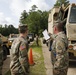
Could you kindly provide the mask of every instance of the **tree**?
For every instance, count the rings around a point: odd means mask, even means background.
[[[30,8],[33,8],[29,11],[32,12],[36,10],[36,8],[39,8],[35,5],[34,5]]]
[[[2,25],[0,23],[0,28],[2,28]]]
[[[8,28],[8,26],[9,25],[5,24],[5,28]]]
[[[24,23],[27,23],[29,31],[29,33],[32,33],[41,35],[42,31],[45,29],[47,29],[48,25],[48,12],[46,11],[36,10],[37,6],[35,5],[34,4],[31,8],[31,10],[29,12],[27,17],[26,17],[27,18],[22,20],[26,22]],[[20,18],[20,22],[23,23],[21,20]],[[21,16],[23,16],[24,17],[23,13]]]
[[[25,24],[26,24],[26,19],[28,16],[28,12],[27,14],[26,10],[24,10],[21,15],[20,19],[20,23]]]
[[[18,29],[13,26],[14,25],[9,25],[5,24],[5,27],[0,27],[0,33],[5,36],[9,36],[11,33],[18,34]]]
[[[39,13],[37,12],[31,12],[31,15],[30,13],[27,19],[27,23],[29,26],[29,31],[34,33],[37,34],[38,34],[40,26],[40,18],[41,18]]]
[[[57,0],[55,4],[53,5],[56,6],[61,6],[63,3],[65,7],[68,3],[69,5],[69,0]]]

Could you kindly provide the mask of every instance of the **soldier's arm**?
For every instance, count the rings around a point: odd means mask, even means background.
[[[65,56],[64,58],[65,45],[63,41],[59,39],[58,41],[57,39],[56,46],[56,61],[54,65],[54,69],[55,68],[59,69],[63,66],[64,62],[67,62],[65,61],[64,60]]]
[[[23,42],[20,44],[19,50],[20,52],[19,53],[20,57],[19,55],[19,60],[24,71],[24,72],[28,72],[29,68],[28,57],[27,49],[26,46],[25,42]]]

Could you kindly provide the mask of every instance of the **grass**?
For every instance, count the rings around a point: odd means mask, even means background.
[[[28,75],[46,75],[45,67],[44,62],[43,53],[42,55],[42,50],[41,41],[39,39],[39,46],[37,46],[35,40],[34,43],[29,47],[32,48],[33,58],[35,64],[32,66],[30,66],[30,74]],[[4,75],[10,75],[10,71],[9,71]],[[30,50],[30,49],[29,48],[29,50]]]
[[[35,65],[34,66],[30,66],[30,75],[46,75],[45,69],[44,60],[43,56],[42,51],[41,41],[39,41],[39,46],[36,46],[36,45],[35,41],[32,46],[29,48],[32,48],[33,56],[34,61]]]

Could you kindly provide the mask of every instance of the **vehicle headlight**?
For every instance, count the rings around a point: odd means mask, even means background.
[[[76,44],[73,48],[73,50],[76,50]]]
[[[10,42],[12,42],[11,40]]]
[[[68,47],[70,50],[73,49],[73,45],[69,45],[69,47]]]
[[[28,37],[31,39],[33,37]]]

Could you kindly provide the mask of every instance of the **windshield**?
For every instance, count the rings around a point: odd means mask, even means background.
[[[72,6],[74,7],[71,7],[71,9],[69,21],[71,23],[76,23],[76,6]]]

